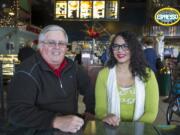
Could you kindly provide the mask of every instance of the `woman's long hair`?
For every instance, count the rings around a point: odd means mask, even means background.
[[[112,68],[117,64],[117,62],[116,58],[115,58],[113,53],[112,46],[115,40],[118,36],[121,36],[125,41],[128,45],[128,47],[130,51],[130,63],[129,67],[131,71],[133,76],[138,76],[142,81],[146,81],[148,77],[148,75],[146,71],[146,69],[148,66],[145,59],[144,54],[141,43],[138,40],[134,33],[126,31],[124,32],[120,32],[116,34],[112,40],[111,44],[109,48],[109,57],[110,57],[108,62],[107,63],[107,67]]]

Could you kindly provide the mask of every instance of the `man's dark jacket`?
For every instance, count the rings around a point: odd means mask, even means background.
[[[39,53],[35,54],[22,63],[17,69],[14,76],[11,81],[9,87],[7,100],[8,104],[8,119],[10,123],[18,127],[26,127],[43,128],[47,128],[51,127],[52,121],[56,115],[60,115],[77,114],[78,93],[79,93],[85,96],[84,100],[86,107],[86,111],[93,113],[94,111],[94,92],[93,92],[90,80],[86,72],[80,67],[73,63],[70,59],[66,58],[68,63],[61,73],[61,77],[57,77],[44,60]]]

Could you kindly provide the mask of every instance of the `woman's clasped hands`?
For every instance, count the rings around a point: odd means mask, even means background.
[[[110,125],[114,126],[118,126],[120,121],[120,118],[117,116],[113,114],[108,114],[104,119],[103,117],[103,122],[104,122]]]

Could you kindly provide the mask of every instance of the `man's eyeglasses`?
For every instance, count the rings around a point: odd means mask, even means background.
[[[49,46],[47,47],[52,47],[53,48],[57,46],[60,47],[65,47],[69,44],[66,42],[58,41],[60,42],[52,41],[43,41],[41,42],[45,44]]]
[[[123,44],[121,45],[117,44],[113,44],[112,47],[113,51],[119,51],[120,49],[124,51],[127,51],[129,49],[127,44]]]

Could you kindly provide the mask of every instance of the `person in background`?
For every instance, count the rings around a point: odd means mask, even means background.
[[[101,58],[101,63],[104,65],[106,65],[108,60],[109,60],[109,45],[105,47],[104,48],[103,55],[102,53],[100,60]],[[111,44],[113,37],[114,39],[115,34],[112,34],[109,39],[109,40]]]
[[[109,55],[109,51],[108,48],[104,48],[104,52],[102,54],[100,58],[102,64],[105,65],[106,65],[109,58],[108,53]]]
[[[177,64],[180,63],[180,50],[177,57]]]
[[[43,129],[51,128],[55,128],[60,130],[64,132],[69,132],[74,133],[78,131],[84,124],[84,120],[79,116],[77,111],[78,99],[78,93],[84,95],[84,102],[86,106],[86,111],[89,115],[94,113],[94,99],[93,92],[90,80],[87,74],[84,69],[76,64],[70,59],[64,56],[67,50],[68,37],[65,31],[62,27],[55,25],[50,25],[43,28],[39,36],[38,51],[32,57],[21,63],[11,81],[10,84],[7,96],[8,112],[8,122],[17,127],[23,127]]]
[[[74,59],[74,63],[75,62],[80,65],[82,65],[82,56],[81,47],[79,45],[76,49],[76,55]]]
[[[96,81],[95,96],[95,113],[96,117],[106,123],[114,126],[118,125],[122,121],[138,121],[148,123],[152,123],[155,119],[157,115],[158,111],[159,94],[158,90],[158,86],[154,72],[150,69],[146,63],[143,53],[142,47],[136,37],[134,33],[128,32],[121,32],[117,33],[113,39],[109,49],[110,51],[110,58],[107,64],[107,66],[102,69],[99,73]]]
[[[21,63],[22,62],[27,59],[27,58],[31,56],[36,52],[32,47],[33,43],[32,45],[32,42],[28,42],[25,46],[19,49],[18,55],[18,59]]]
[[[144,50],[144,54],[146,59],[149,66],[154,72],[155,73],[157,73],[157,67],[156,66],[158,57],[157,56],[156,50],[154,48],[154,42],[152,38],[150,37],[146,37],[145,36],[144,41],[142,41],[145,48]]]

